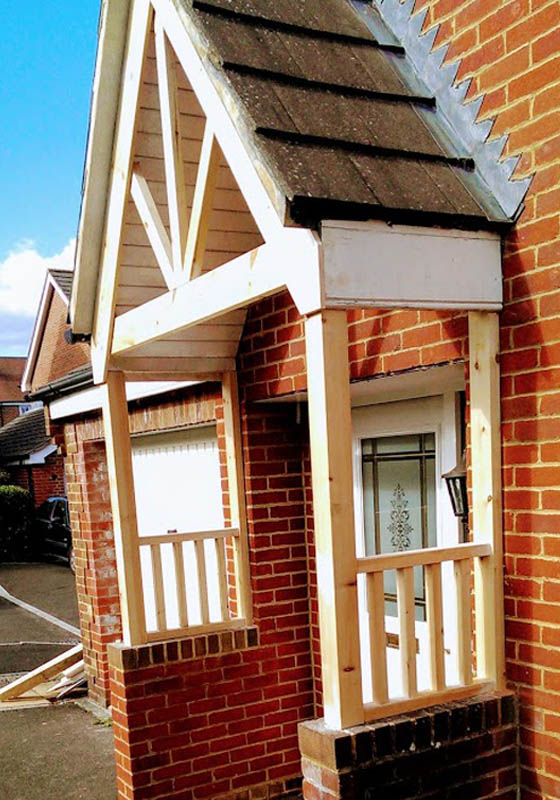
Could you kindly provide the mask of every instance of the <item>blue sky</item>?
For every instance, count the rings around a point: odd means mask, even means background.
[[[0,89],[0,191],[1,195],[0,234],[0,355],[25,354],[46,263],[71,265],[72,241],[77,229],[91,87],[94,65],[100,0],[60,0],[56,5],[39,0],[4,0],[2,7],[2,36],[0,40],[0,63],[3,67]]]

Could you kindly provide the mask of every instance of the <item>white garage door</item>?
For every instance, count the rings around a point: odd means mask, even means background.
[[[224,524],[219,457],[215,426],[137,437],[131,440],[139,536],[163,535],[169,531],[190,532],[221,529]],[[162,561],[168,618],[168,626],[175,627],[178,623],[178,614],[174,586],[174,568],[171,545],[163,545],[162,550]],[[141,548],[141,557],[147,627],[149,631],[156,629],[154,596],[151,575],[151,564],[149,547]],[[197,583],[195,559],[190,545],[185,544],[185,562],[187,586],[195,587]],[[209,585],[210,618],[219,615],[218,588]],[[206,549],[209,578],[216,573],[215,553],[210,548]],[[197,594],[194,590],[190,599],[196,618]]]

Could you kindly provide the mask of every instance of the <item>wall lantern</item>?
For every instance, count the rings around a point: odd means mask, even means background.
[[[468,520],[468,514],[467,475],[464,456],[456,467],[442,476],[446,483],[453,509],[454,515],[461,520],[464,527]]]

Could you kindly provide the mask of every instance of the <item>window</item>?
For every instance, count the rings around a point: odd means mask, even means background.
[[[417,434],[362,439],[362,457],[363,512],[366,555],[371,555],[437,546],[436,485],[435,469],[436,459],[435,433],[421,433]],[[396,574],[391,570],[385,574],[386,613],[396,616]],[[425,619],[425,598],[423,570],[419,567],[415,572],[416,615],[418,619]]]

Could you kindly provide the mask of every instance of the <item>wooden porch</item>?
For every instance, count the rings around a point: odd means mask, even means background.
[[[111,178],[96,300],[92,329],[94,380],[105,387],[103,409],[125,644],[131,645],[250,625],[252,616],[239,403],[235,360],[248,305],[288,288],[305,325],[325,724],[336,730],[503,686],[504,676],[498,312],[502,302],[500,240],[496,233],[365,222],[324,221],[319,231],[286,225],[286,200],[262,164],[245,145],[240,122],[234,124],[223,89],[216,85],[171,0],[137,0],[133,7]],[[467,310],[469,317],[473,542],[468,544],[365,558],[355,556],[347,313],[350,308],[402,308]],[[137,527],[125,380],[220,380],[223,391],[231,528],[193,533],[156,531],[140,540]],[[388,696],[383,602],[383,573],[396,569],[403,697]],[[456,583],[459,683],[448,686],[444,671],[441,564],[452,561]],[[416,673],[413,568],[425,567],[430,660],[430,690],[419,692]],[[373,702],[363,702],[358,610],[358,576],[367,579]],[[140,105],[142,86],[159,116],[157,137],[150,151],[138,160]],[[140,551],[150,549],[157,629],[148,631],[144,612]],[[161,548],[172,548],[179,625],[168,624]],[[186,545],[194,549],[198,614],[192,615],[185,578]],[[210,618],[209,548],[213,548],[219,613]],[[211,242],[219,233],[225,243],[218,258]],[[220,231],[211,230],[210,216],[218,210]],[[471,613],[471,574],[474,570],[474,626]],[[248,235],[238,235],[240,208]],[[144,252],[137,254],[137,237],[143,237]],[[227,205],[218,194],[228,189]]]

